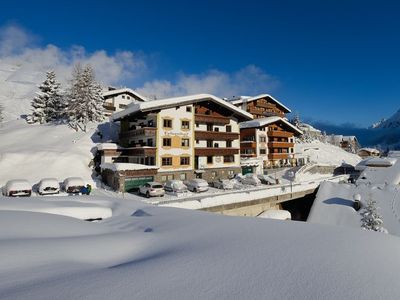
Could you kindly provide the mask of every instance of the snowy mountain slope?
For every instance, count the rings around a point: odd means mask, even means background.
[[[62,181],[67,177],[74,176],[82,177],[86,182],[92,182],[92,169],[88,166],[92,158],[91,150],[96,145],[91,138],[95,130],[94,128],[90,129],[87,133],[81,132],[76,132],[65,125],[29,125],[23,120],[17,120],[4,123],[0,128],[0,187],[4,185],[8,180],[20,178],[29,180],[33,184],[38,182],[41,178],[54,177]]]
[[[374,128],[400,128],[400,110],[399,110],[389,118],[385,120],[380,121],[378,124],[374,124]]]
[[[132,200],[89,196],[88,201],[113,203],[113,217],[97,223],[89,223],[60,216],[27,212],[0,211],[0,256],[0,293],[2,299],[377,299],[398,299],[400,295],[397,273],[400,267],[400,240],[394,236],[324,225],[240,217],[229,217],[202,212],[149,206]],[[10,239],[10,230],[15,238]]]
[[[45,78],[45,70],[36,70],[28,69],[22,65],[12,65],[4,63],[0,59],[0,102],[4,107],[4,120],[6,121],[18,119],[21,115],[25,115],[31,113],[31,108],[30,103],[35,94],[38,89],[37,86]]]

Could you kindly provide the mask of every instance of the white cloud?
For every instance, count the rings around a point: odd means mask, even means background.
[[[118,84],[133,79],[135,75],[143,72],[147,68],[144,60],[136,56],[133,52],[127,51],[118,51],[111,55],[104,50],[100,50],[92,53],[87,53],[84,47],[78,46],[73,46],[69,49],[63,50],[53,45],[37,46],[32,42],[36,39],[25,30],[15,25],[10,25],[0,28],[0,61],[3,65],[20,66],[19,75],[19,81],[28,80],[27,76],[35,76],[35,74],[44,76],[44,72],[50,69],[55,70],[59,78],[62,82],[66,82],[69,78],[74,64],[78,62],[82,64],[91,64],[95,70],[97,79],[104,84]],[[33,82],[38,81],[31,78]]]
[[[266,73],[261,69],[253,65],[249,65],[233,73],[228,73],[215,70],[211,70],[202,74],[180,74],[175,82],[164,80],[156,80],[145,83],[138,91],[142,94],[159,98],[177,96],[200,93],[210,93],[222,97],[226,97],[242,95],[253,95],[264,92],[269,92],[279,86],[279,81],[272,76]]]
[[[74,64],[78,62],[82,64],[91,64],[95,70],[97,79],[105,85],[111,84],[117,86],[130,83],[132,88],[136,88],[142,94],[159,98],[199,93],[210,93],[222,97],[227,97],[237,95],[252,95],[263,92],[269,92],[279,85],[278,80],[252,64],[232,73],[215,70],[210,70],[200,74],[192,74],[178,73],[175,80],[167,80],[155,79],[146,82],[139,87],[134,85],[135,82],[143,82],[143,76],[148,70],[144,56],[130,51],[118,51],[110,55],[104,49],[89,53],[81,46],[72,46],[68,49],[62,49],[54,45],[38,46],[35,42],[37,38],[22,28],[16,25],[0,26],[0,66],[18,66],[19,68],[8,80],[19,82],[39,83],[44,77],[45,72],[50,69],[54,69],[61,82],[66,83],[69,79]]]

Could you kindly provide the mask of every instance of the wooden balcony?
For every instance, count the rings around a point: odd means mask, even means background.
[[[240,147],[243,148],[254,148],[255,150],[256,146],[256,142],[254,141],[243,141],[240,143]]]
[[[120,139],[132,138],[140,136],[153,137],[157,134],[156,133],[157,128],[153,127],[146,127],[142,128],[126,131],[120,133]]]
[[[230,118],[226,117],[212,115],[200,114],[195,114],[195,122],[202,123],[207,123],[219,125],[226,125],[230,123]]]
[[[195,148],[195,155],[198,156],[219,156],[230,155],[239,154],[239,149],[237,148]]]
[[[206,131],[195,131],[195,139],[198,140],[210,140],[217,141],[234,140],[239,139],[239,133],[227,132]]]
[[[256,157],[258,156],[254,153],[251,154],[241,153],[240,156],[243,157],[249,158],[250,157]]]
[[[114,106],[110,105],[103,105],[103,108],[106,110],[111,111],[115,111],[116,109]]]
[[[292,132],[282,131],[277,130],[275,131],[268,131],[268,137],[293,137],[293,133]]]
[[[268,147],[271,148],[292,148],[294,147],[294,143],[286,142],[281,142],[271,141],[273,142],[268,142]]]
[[[252,107],[248,107],[247,111],[252,114],[261,115],[263,115],[264,114],[264,110],[260,109],[258,109],[254,107],[250,106]]]
[[[156,154],[156,147],[137,147],[133,148],[129,148],[123,151],[129,156],[155,156]]]
[[[265,117],[269,117],[274,116],[284,117],[286,115],[282,112],[273,112],[266,111],[262,113]]]
[[[271,160],[288,159],[290,154],[288,153],[269,153],[268,155],[268,159]]]

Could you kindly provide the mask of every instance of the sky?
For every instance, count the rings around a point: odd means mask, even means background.
[[[395,1],[209,1],[119,1],[8,1],[3,3],[0,12],[0,61],[12,63],[20,60],[34,67],[53,68],[65,77],[72,64],[78,61],[93,64],[100,80],[104,83],[134,88],[147,95],[162,97],[204,92],[223,97],[269,93],[289,107],[303,119],[339,125],[366,127],[384,117],[389,117],[400,108],[400,50],[400,3]]]

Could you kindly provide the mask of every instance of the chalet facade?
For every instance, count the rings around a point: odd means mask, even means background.
[[[123,110],[130,104],[134,102],[143,102],[149,100],[135,91],[129,88],[125,88],[119,89],[109,88],[109,90],[103,93],[104,102],[103,105],[104,111],[104,115],[108,117],[112,115],[113,113],[118,112]]]
[[[202,178],[210,182],[219,178],[227,178],[241,172],[240,161],[240,132],[239,123],[253,119],[252,115],[225,101],[212,95],[201,94],[197,95],[133,103],[124,110],[116,113],[112,116],[112,120],[120,122],[119,146],[102,147],[102,164],[109,163],[118,163],[120,168],[125,164],[134,170],[135,166],[140,166],[140,172],[151,173],[157,168],[157,174],[147,177],[160,182],[165,182],[172,179],[187,180],[197,177]],[[143,166],[152,166],[149,170],[145,172]],[[134,172],[130,172],[132,178]]]
[[[261,157],[263,161],[264,168],[275,166],[281,166],[295,163],[294,148],[294,136],[298,136],[302,134],[302,131],[284,119],[278,116],[274,116],[272,117],[260,118],[253,120],[244,122],[240,124],[240,141],[241,155],[242,159]]]

